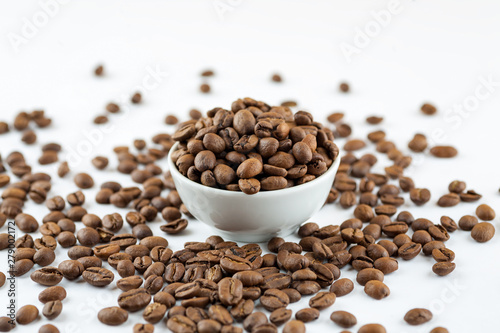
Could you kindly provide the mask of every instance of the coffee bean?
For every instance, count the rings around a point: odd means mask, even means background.
[[[48,288],[47,288],[40,293],[38,298],[40,302],[45,304],[45,303],[53,301],[61,301],[66,298],[67,292],[66,294],[66,290],[63,287],[59,286],[53,286]]]
[[[432,333],[449,333],[449,332],[446,328],[442,327],[437,327],[433,329],[429,332]]]
[[[438,275],[440,276],[444,276],[449,274],[455,269],[456,265],[456,264],[451,262],[445,261],[441,262],[439,262],[435,263],[432,267],[433,272]]]
[[[478,242],[483,243],[488,241],[492,239],[495,233],[495,229],[493,225],[491,223],[485,222],[481,222],[475,225],[474,225],[471,231],[471,237]]]
[[[284,308],[278,308],[272,312],[269,318],[270,322],[277,326],[279,326],[289,321],[292,315],[292,311],[288,309]]]
[[[145,309],[143,313],[143,318],[148,322],[154,324],[160,321],[164,316],[167,310],[167,308],[164,304],[158,303],[155,302],[148,305]]]
[[[378,324],[366,324],[359,328],[358,333],[385,333],[387,332],[385,328],[382,325]]]
[[[476,210],[476,214],[479,218],[480,219],[484,221],[490,221],[494,219],[496,215],[494,210],[489,206],[485,204],[481,204],[483,205],[479,205]]]
[[[460,199],[464,202],[473,202],[478,200],[482,198],[482,195],[481,195],[477,193],[473,190],[469,190],[469,191],[461,193],[460,194]]]
[[[431,104],[426,103],[421,106],[421,110],[424,114],[429,115],[434,115],[437,111],[436,107],[435,106]]]
[[[57,284],[62,280],[63,276],[63,275],[60,270],[54,267],[45,267],[43,268],[33,272],[30,277],[33,281],[42,285],[47,286],[53,286]]]
[[[22,325],[26,325],[29,324],[37,319],[39,314],[39,310],[33,305],[25,305],[18,309],[16,316],[16,322]]]
[[[22,232],[29,233],[36,231],[38,229],[39,225],[35,218],[33,216],[26,214],[22,213],[15,216],[15,223]]]
[[[432,257],[438,262],[453,261],[455,257],[455,253],[451,250],[446,248],[436,248],[432,250]]]
[[[264,292],[260,299],[261,305],[269,311],[273,311],[279,308],[285,308],[289,303],[289,299],[287,294],[282,291],[278,289],[269,289]]]
[[[433,316],[431,312],[429,310],[422,308],[416,308],[411,310],[410,310],[405,314],[404,319],[408,324],[413,325],[420,325],[425,323],[431,320]]]
[[[168,234],[177,234],[183,231],[187,227],[188,223],[189,222],[185,219],[178,219],[161,226],[160,225],[160,230],[167,233]]]
[[[312,308],[315,308],[319,310],[322,310],[327,308],[334,304],[336,299],[336,294],[332,292],[321,292],[311,298],[309,302],[309,306]]]
[[[59,316],[59,315],[62,311],[63,305],[62,307],[62,302],[59,300],[53,300],[55,301],[50,301],[46,302],[43,308],[42,313],[47,319],[52,320]]]
[[[198,322],[197,323],[197,329],[199,333],[207,333],[220,332],[222,328],[222,325],[218,322],[214,320],[210,319],[205,319]]]
[[[475,216],[470,215],[466,215],[462,217],[461,217],[458,224],[459,228],[466,231],[471,231],[475,225],[477,225],[479,221],[478,220]]]
[[[285,325],[283,329],[283,333],[304,333],[307,331],[303,322],[299,320],[291,320]]]
[[[458,153],[458,152],[454,147],[450,146],[434,146],[436,147],[431,148],[430,153],[436,157],[441,158],[450,158],[455,157]]]
[[[232,305],[236,305],[242,298],[243,285],[240,280],[231,278],[223,278],[218,284],[218,292],[219,298],[222,303],[227,306]]]
[[[426,203],[430,200],[431,196],[430,191],[426,189],[414,188],[410,190],[410,199],[418,206],[420,206]]]
[[[443,195],[438,201],[438,205],[441,207],[449,207],[456,206],[460,201],[460,197],[458,194],[454,193],[448,193],[450,194]]]
[[[216,304],[209,307],[208,313],[210,318],[219,322],[224,325],[229,325],[233,323],[233,319],[230,314],[230,313],[224,306]],[[244,320],[246,321],[250,316]],[[266,321],[267,323],[267,318]]]
[[[296,312],[295,317],[298,320],[304,323],[310,322],[318,319],[320,315],[320,313],[318,309],[312,308],[306,308]]]
[[[21,276],[25,274],[30,271],[34,264],[32,260],[28,259],[20,259],[22,260],[17,260],[14,265],[14,270],[13,268],[12,274],[16,276],[17,277]]]
[[[450,183],[448,188],[450,192],[459,194],[463,192],[466,188],[466,183],[462,181],[455,180]]]
[[[380,300],[388,296],[389,296],[390,292],[389,288],[382,282],[377,280],[371,280],[366,283],[365,286],[364,290],[367,295],[377,300]]]
[[[357,320],[355,316],[348,312],[344,311],[335,311],[331,314],[330,319],[338,325],[344,328],[349,328],[354,326],[357,324]]]
[[[141,103],[142,99],[142,97],[141,93],[137,92],[136,93],[135,92],[131,98],[131,101],[133,104],[137,104]]]
[[[344,82],[339,85],[339,88],[341,92],[346,93],[350,91],[350,86],[346,83]]]
[[[367,284],[366,283],[370,281],[375,280],[382,282],[384,281],[384,275],[380,270],[373,268],[366,268],[360,271],[359,271],[357,275],[356,280],[359,284],[363,286]]]
[[[0,332],[8,332],[15,328],[16,325],[14,320],[13,320],[9,317],[0,317]]]
[[[51,264],[55,259],[55,254],[53,250],[48,248],[40,248],[33,256],[33,262],[41,266],[46,266]]]
[[[244,321],[243,320],[243,325],[244,329],[248,332],[252,332],[254,328],[255,328],[261,325],[268,323],[268,320],[266,316],[263,312],[253,312],[253,313],[246,317]]]
[[[411,242],[408,243],[406,243],[399,247],[398,253],[404,261],[405,260],[410,260],[416,257],[420,252],[423,246],[419,243]]]
[[[99,321],[106,325],[115,326],[120,325],[127,321],[128,317],[128,312],[119,307],[115,306],[111,307],[109,307],[101,309],[98,313],[98,317]]]
[[[88,267],[82,274],[83,279],[88,283],[94,286],[99,287],[105,286],[111,283],[114,279],[114,274],[107,269],[99,267]]]
[[[341,297],[344,296],[348,294],[354,289],[354,285],[350,279],[344,278],[336,281],[332,284],[330,288],[330,292],[334,293],[337,297]]]
[[[120,294],[118,298],[118,303],[121,308],[126,310],[130,312],[135,312],[140,310],[146,307],[149,303],[151,299],[151,295],[147,291],[146,289],[142,288],[137,288],[139,289],[134,289],[126,291]]]

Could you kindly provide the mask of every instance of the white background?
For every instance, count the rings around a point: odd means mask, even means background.
[[[170,113],[183,117],[193,106],[205,111],[216,106],[229,107],[232,100],[248,96],[276,105],[287,99],[297,100],[301,109],[309,110],[321,122],[333,111],[345,111],[347,120],[354,128],[353,137],[364,138],[369,131],[382,127],[399,148],[409,154],[406,144],[416,132],[426,133],[433,142],[454,145],[459,149],[458,158],[439,160],[428,155],[414,155],[415,166],[408,171],[418,186],[429,188],[434,196],[426,206],[417,208],[408,201],[402,208],[437,222],[443,214],[458,220],[464,214],[473,214],[477,204],[462,204],[454,208],[442,209],[435,204],[453,179],[465,180],[470,188],[483,194],[482,202],[500,208],[498,161],[500,93],[499,39],[500,35],[499,3],[495,1],[400,1],[396,13],[386,15],[383,28],[375,19],[374,12],[388,11],[388,1],[222,1],[72,1],[52,7],[52,16],[44,23],[43,1],[3,1],[0,6],[0,119],[11,122],[18,111],[42,108],[54,119],[51,129],[37,130],[38,144],[29,148],[20,142],[21,134],[14,131],[0,137],[0,153],[4,157],[13,150],[22,150],[31,164],[35,165],[42,144],[54,141],[64,144],[62,159],[72,156],[76,163],[66,181],[55,177],[52,193],[67,194],[77,189],[70,180],[76,171],[90,170],[89,159],[100,154],[111,156],[112,146],[130,143],[137,138],[148,139],[158,132],[174,130],[163,124],[164,116]],[[342,331],[328,319],[332,310],[347,310],[357,316],[358,324],[352,331],[367,323],[380,322],[391,332],[428,332],[435,326],[445,326],[452,332],[495,332],[498,322],[497,300],[499,292],[498,236],[486,244],[475,243],[468,232],[456,231],[447,246],[455,251],[457,268],[451,275],[442,279],[431,272],[432,258],[420,256],[410,262],[400,262],[399,271],[385,277],[392,294],[381,302],[370,299],[356,283],[353,294],[338,299],[332,308],[322,311],[319,321],[307,325],[308,331]],[[55,322],[62,332],[119,332],[142,320],[140,312],[131,315],[121,328],[107,327],[97,321],[97,311],[103,307],[115,305],[119,290],[97,289],[79,281],[61,283],[68,291],[63,313]],[[97,132],[92,118],[104,113],[104,105],[133,93],[151,71],[156,69],[168,73],[156,87],[146,92],[143,104],[118,115],[111,115],[107,133]],[[125,185],[133,185],[128,177],[116,176],[116,163],[114,159],[105,172],[93,171],[97,186],[87,191],[86,209],[101,216],[116,211],[124,214],[128,211],[97,205],[93,201],[98,184],[117,177]],[[192,221],[183,236],[167,237],[173,250],[180,249],[186,240],[203,240],[213,232],[198,221]],[[34,304],[42,308],[36,297],[43,288],[31,282],[29,274],[18,279],[18,305]],[[310,220],[323,225],[340,223],[351,216],[352,210],[344,211],[337,205],[329,205]],[[434,310],[434,320],[420,327],[411,327],[403,321],[404,313],[415,306]],[[210,94],[199,94],[200,72],[208,68],[215,69],[216,76],[208,80],[214,91]],[[420,114],[419,107],[425,101],[433,102],[440,110],[433,118]],[[48,211],[45,207],[28,202],[25,209],[40,220]],[[386,118],[380,126],[365,125],[364,118],[369,115],[380,115]],[[16,328],[18,332],[32,332],[48,321],[43,318],[28,326]],[[96,79],[91,72],[99,62],[105,65],[106,77]],[[338,83],[345,80],[351,84],[352,93],[338,93]],[[89,142],[89,137],[96,139],[86,154],[73,153]],[[340,49],[349,43],[357,51],[347,58]],[[281,85],[269,81],[273,72],[282,74],[284,81]],[[1,312],[3,316],[7,290],[5,286],[0,289]],[[290,306],[294,311],[308,305],[306,299]],[[40,26],[28,36],[26,28],[35,21]],[[355,278],[355,271],[342,269],[342,277]],[[359,30],[372,29],[368,38],[362,41]],[[38,167],[34,171],[54,172],[54,166]],[[2,250],[0,269],[5,272],[6,254]],[[64,250],[58,249],[58,262],[67,258]],[[160,216],[151,226],[159,235]],[[155,330],[164,331],[164,325],[160,322]],[[484,86],[484,80],[494,81],[494,85]],[[465,111],[457,114],[456,104]],[[380,162],[377,171],[387,166]],[[498,229],[498,217],[493,223]]]

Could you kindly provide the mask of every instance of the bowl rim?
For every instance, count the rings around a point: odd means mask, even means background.
[[[232,191],[224,189],[209,187],[191,180],[180,173],[173,161],[171,156],[177,149],[179,142],[176,142],[171,148],[167,156],[168,162],[168,168],[172,176],[174,172],[178,179],[182,179],[183,182],[187,183],[191,186],[197,187],[201,190],[211,192],[218,195],[246,198],[264,198],[279,194],[293,194],[296,192],[302,191],[314,186],[323,179],[323,180],[332,173],[336,173],[340,164],[341,156],[340,149],[338,156],[325,173],[313,180],[300,185],[282,189],[269,191],[259,191],[258,193],[249,195],[239,191]]]

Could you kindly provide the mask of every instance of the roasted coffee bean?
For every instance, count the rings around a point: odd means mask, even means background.
[[[287,294],[282,291],[278,289],[269,289],[264,292],[260,299],[261,305],[269,311],[273,311],[279,308],[285,308],[289,303],[289,299]]]
[[[283,333],[304,333],[307,331],[303,322],[299,320],[292,320],[287,323],[286,324],[283,329]]]
[[[147,306],[144,310],[143,315],[144,320],[145,320],[150,323],[154,324],[160,321],[164,316],[167,310],[166,306],[160,303],[152,303]]]
[[[383,282],[384,280],[384,274],[380,270],[373,268],[366,268],[358,272],[356,279],[359,284],[364,286],[368,282],[372,280],[375,280]]]
[[[333,305],[336,299],[336,294],[332,292],[321,292],[311,298],[309,302],[309,306],[312,308],[317,308],[315,309],[321,310],[325,309]]]
[[[59,286],[53,286],[47,288],[40,293],[38,297],[39,301],[44,304],[51,301],[61,301],[66,298],[66,294],[67,295],[66,291],[63,287]]]
[[[387,332],[385,328],[382,325],[378,324],[366,324],[359,328],[358,333],[385,333]]]
[[[307,323],[318,319],[320,315],[320,313],[318,309],[312,308],[306,308],[296,312],[295,317],[298,320],[304,323]]]
[[[397,270],[398,268],[398,263],[396,259],[394,258],[386,257],[382,257],[380,258],[375,260],[374,264],[374,268],[375,268],[381,271],[384,275],[389,274]]]
[[[87,189],[93,187],[94,183],[94,182],[91,176],[85,173],[78,173],[74,178],[75,185],[82,189]]]
[[[399,248],[398,253],[401,258],[405,260],[410,260],[416,257],[420,252],[423,246],[419,243],[410,242],[404,244],[400,247]]]
[[[217,304],[213,305],[211,305],[208,311],[209,316],[210,318],[219,322],[224,325],[229,325],[233,323],[233,319],[230,314],[230,313],[224,306]]]
[[[235,305],[242,299],[243,295],[243,285],[240,280],[227,277],[218,282],[218,293],[219,299],[223,304],[227,306],[231,305]]]
[[[432,257],[438,262],[453,261],[455,257],[455,253],[451,250],[446,248],[440,248],[438,249],[436,248],[432,250]]]
[[[60,270],[54,267],[45,267],[33,272],[30,277],[33,281],[42,285],[47,286],[53,286],[57,284],[62,280],[63,276],[63,275]]]
[[[59,316],[59,315],[62,311],[62,302],[59,300],[56,300],[52,301],[46,302],[43,308],[42,313],[47,319],[52,320]]]
[[[221,323],[211,319],[206,319],[199,321],[197,324],[197,329],[199,333],[205,333],[220,332],[222,328],[222,327]]]
[[[355,316],[348,312],[344,311],[335,311],[331,314],[330,319],[338,325],[344,328],[349,328],[354,326],[357,324],[357,320]]]
[[[85,268],[82,263],[76,260],[64,260],[66,261],[62,261],[58,266],[58,269],[65,278],[69,280],[73,280],[77,278],[82,274],[85,269]]]
[[[435,263],[432,267],[433,272],[438,275],[440,276],[444,276],[449,274],[455,269],[456,265],[455,263],[446,261],[442,261],[444,262],[439,262]]]
[[[55,254],[53,250],[45,247],[40,249],[33,255],[33,262],[41,266],[46,266],[51,264],[55,259]]]
[[[105,286],[111,283],[114,279],[114,274],[107,269],[99,267],[88,267],[82,274],[83,279],[88,283],[94,286],[100,287]]]
[[[253,332],[254,328],[265,324],[269,322],[266,316],[263,312],[253,312],[253,313],[246,317],[244,321],[243,320],[243,325],[244,329],[248,332]]]
[[[429,310],[422,308],[416,308],[411,310],[410,310],[405,314],[404,319],[408,324],[413,325],[420,325],[425,323],[431,320],[433,316],[431,312]]]
[[[465,202],[473,202],[479,200],[483,196],[477,193],[473,190],[469,190],[466,192],[460,193],[460,199]]]
[[[127,321],[128,317],[128,312],[119,307],[115,306],[111,307],[108,307],[103,309],[98,312],[98,317],[99,321],[106,325],[115,326],[120,325]]]
[[[459,228],[466,231],[471,231],[475,225],[477,225],[479,221],[478,220],[475,216],[470,215],[466,215],[462,217],[461,217],[458,224]]]
[[[241,281],[244,287],[248,287],[260,285],[263,281],[264,280],[262,274],[259,273],[254,271],[239,271],[233,275],[233,279],[237,279]]]
[[[25,305],[18,309],[16,316],[16,320],[18,324],[25,325],[29,324],[37,319],[39,314],[39,310],[33,305]]]
[[[233,317],[237,321],[242,321],[253,312],[254,308],[254,304],[253,300],[247,299],[241,299],[237,304],[233,306],[230,312]]]
[[[121,308],[126,310],[130,312],[135,312],[140,310],[146,307],[149,303],[151,299],[151,295],[147,291],[146,289],[142,288],[132,289],[124,292],[119,295],[118,299],[118,303]]]
[[[333,293],[338,297],[344,296],[348,294],[354,289],[354,285],[353,282],[349,279],[345,278],[335,281],[331,286],[329,291]]]
[[[481,204],[483,205],[479,205],[476,210],[476,214],[479,218],[480,219],[484,221],[489,221],[493,220],[496,216],[495,211],[489,206],[485,204]]]
[[[375,299],[380,300],[388,296],[389,296],[390,292],[389,288],[382,282],[377,280],[371,280],[366,283],[365,286],[364,290],[367,295]]]
[[[77,233],[77,238],[81,245],[85,246],[92,247],[98,244],[100,240],[100,238],[99,234],[95,229],[87,227],[80,229]]]
[[[33,216],[26,214],[22,213],[15,216],[15,223],[22,232],[29,233],[36,231],[38,229],[39,225],[35,218]]]
[[[269,318],[270,322],[275,325],[279,326],[285,323],[290,320],[292,315],[292,311],[288,309],[284,308],[278,308],[272,312]]]
[[[458,194],[454,193],[448,193],[450,194],[443,195],[438,201],[438,205],[441,207],[449,207],[456,206],[460,201],[460,197]]]
[[[76,191],[76,192],[68,194],[66,198],[66,199],[70,205],[75,206],[79,206],[83,205],[85,201],[85,197],[83,193],[80,191]]]
[[[442,225],[448,232],[452,232],[458,229],[458,227],[457,225],[450,217],[446,216],[442,216],[440,220]]]
[[[458,152],[454,147],[450,146],[436,146],[430,149],[430,153],[434,156],[440,158],[450,158],[455,157],[458,153]]]
[[[160,229],[164,232],[168,234],[176,234],[181,232],[187,227],[188,223],[189,222],[185,219],[178,219],[161,226],[160,225]]]
[[[388,236],[390,237],[394,237],[400,234],[405,234],[408,230],[408,225],[404,222],[393,222],[382,227],[382,231]]]
[[[481,222],[475,225],[474,225],[471,231],[471,237],[478,242],[483,243],[488,241],[492,239],[495,234],[495,229],[493,225],[491,223],[487,222]]]
[[[410,190],[410,199],[418,206],[424,205],[426,203],[430,200],[431,196],[431,194],[429,190],[420,188],[414,188]]]

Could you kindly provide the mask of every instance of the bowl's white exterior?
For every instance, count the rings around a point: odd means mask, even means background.
[[[177,150],[177,142],[172,148],[168,156],[168,166],[180,197],[191,214],[199,220],[217,229],[216,233],[228,240],[248,242],[264,242],[275,236],[286,236],[293,232],[304,222],[321,209],[325,202],[331,188],[340,163],[340,155],[326,172],[316,179],[307,183],[289,188],[273,191],[263,191],[253,195],[248,195],[243,193],[208,187],[190,180],[179,172],[171,158],[172,152]]]

